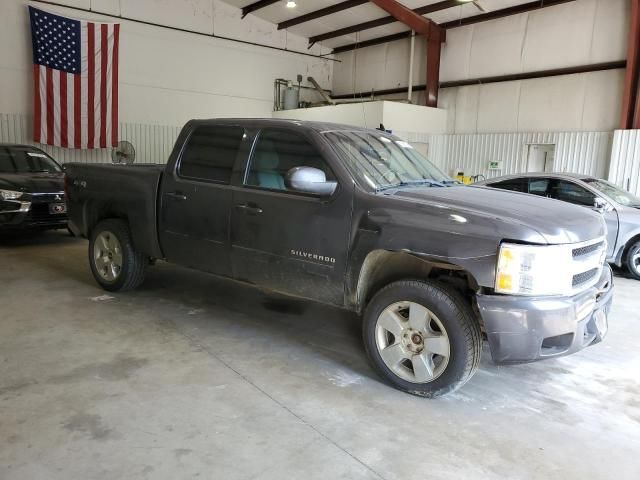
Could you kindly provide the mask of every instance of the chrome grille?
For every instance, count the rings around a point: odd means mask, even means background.
[[[604,245],[604,241],[602,241],[597,243],[573,249],[572,254],[573,258],[581,257],[588,254],[600,249]]]
[[[607,244],[604,238],[600,238],[578,244],[572,245],[572,289],[574,293],[578,293],[595,285],[600,277],[605,262]]]
[[[579,286],[588,281],[591,280],[597,276],[600,269],[598,268],[593,268],[593,269],[574,275],[572,281],[572,285],[574,288]]]

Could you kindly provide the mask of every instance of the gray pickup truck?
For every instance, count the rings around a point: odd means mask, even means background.
[[[485,335],[494,361],[502,363],[528,362],[572,353],[600,341],[607,332],[607,316],[613,293],[611,269],[606,265],[606,226],[600,214],[557,201],[493,189],[460,186],[418,154],[409,144],[384,132],[333,124],[277,120],[191,120],[183,129],[166,165],[107,165],[67,164],[65,181],[71,230],[89,239],[89,262],[96,281],[108,291],[130,290],[141,284],[146,268],[160,259],[255,285],[265,289],[338,306],[362,314],[364,346],[375,370],[395,388],[430,398],[450,392],[467,382],[478,367]]]

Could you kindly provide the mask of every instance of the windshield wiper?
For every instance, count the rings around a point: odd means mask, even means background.
[[[377,192],[394,188],[399,188],[407,186],[418,186],[427,185],[430,187],[443,187],[446,185],[433,179],[418,179],[420,180],[403,181],[393,184],[386,185],[378,187],[376,190]]]

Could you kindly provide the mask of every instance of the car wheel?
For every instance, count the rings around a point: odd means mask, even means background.
[[[479,324],[474,318],[470,308],[456,292],[438,283],[429,281],[397,281],[381,289],[372,299],[365,310],[363,330],[364,341],[367,353],[376,371],[393,386],[408,393],[431,398],[452,392],[468,381],[478,367],[482,349],[482,338]]]
[[[147,257],[135,250],[127,223],[118,219],[109,219],[101,222],[92,230],[89,245],[89,260],[92,272],[99,285],[107,291],[122,291],[135,289],[143,282]]]
[[[625,262],[625,266],[628,272],[636,279],[640,280],[640,241],[637,241],[629,247],[626,256]]]

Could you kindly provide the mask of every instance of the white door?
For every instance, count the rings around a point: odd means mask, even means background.
[[[554,171],[553,165],[555,153],[555,144],[532,144],[529,145],[527,161],[527,172],[550,172]]]

